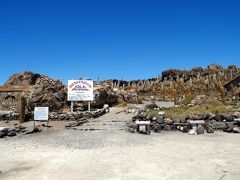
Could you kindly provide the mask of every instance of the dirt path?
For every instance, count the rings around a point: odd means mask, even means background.
[[[75,129],[75,130],[86,131],[95,131],[114,130],[125,130],[127,126],[127,125],[131,119],[131,114],[124,114],[122,111],[124,110],[121,108],[112,108],[110,113],[108,113],[104,116],[102,116],[96,119],[92,119],[88,121],[90,122],[83,124],[83,125],[76,128]]]
[[[51,123],[58,128],[57,128],[37,134],[0,139],[0,179],[16,179],[21,180],[32,179],[36,180],[49,179],[71,179],[75,180],[84,179],[218,179],[240,179],[240,136],[237,134],[230,134],[219,132],[197,136],[190,136],[186,134],[175,132],[163,132],[159,134],[143,135],[129,133],[124,130],[120,130],[114,126],[121,126],[132,117],[131,115],[122,113],[115,115],[120,110],[115,108],[110,113],[83,126],[82,128],[87,128],[87,126],[93,126],[100,129],[105,127],[106,122],[110,121],[106,130],[85,131],[79,130],[67,130],[63,129],[64,123],[60,122]],[[114,125],[109,124],[118,123]],[[93,125],[94,123],[99,125]]]

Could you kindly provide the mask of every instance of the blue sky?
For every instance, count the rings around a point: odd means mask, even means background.
[[[81,77],[98,78],[102,79],[115,78],[129,80],[156,77],[166,68],[172,68],[189,69],[195,66],[206,66],[211,63],[218,63],[224,66],[231,64],[240,65],[240,1],[226,0],[160,0],[156,1],[150,0],[95,0],[64,0],[0,0],[0,84],[4,83],[9,76],[15,73],[27,70],[48,75],[54,78],[60,78],[65,82],[69,79],[76,79]]]

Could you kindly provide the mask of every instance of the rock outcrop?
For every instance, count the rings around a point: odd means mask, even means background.
[[[51,112],[52,111],[58,111],[65,107],[66,105],[66,94],[67,94],[64,86],[60,80],[58,79],[55,80],[48,77],[48,76],[37,74],[39,73],[27,72],[23,72],[21,73],[15,74],[8,79],[5,84],[7,86],[24,86],[26,87],[23,93],[26,98],[27,102],[27,107],[29,111],[35,110],[34,109],[34,107],[39,106],[48,106]]]
[[[36,73],[30,72],[21,72],[12,76],[6,81],[5,86],[19,86],[17,87],[25,86],[23,93],[27,100],[27,107],[29,111],[33,111],[35,106],[48,106],[51,111],[57,112],[69,107],[69,103],[67,101],[67,87],[58,79],[53,79],[47,76]],[[96,108],[103,108],[104,104],[108,104],[111,106],[117,104],[118,100],[116,93],[113,91],[112,87],[106,84],[94,84],[94,100],[91,105],[91,107]],[[76,110],[77,109],[87,109],[87,103],[83,102],[76,102],[74,106]]]
[[[111,87],[112,86],[106,85],[107,86],[99,85],[95,85],[94,90],[94,99],[92,103],[91,102],[92,107],[103,107],[104,104],[109,104],[110,106],[115,105],[118,103],[118,99],[116,94],[113,91]]]
[[[20,73],[12,75],[5,83],[5,86],[24,86],[35,85],[38,78],[42,77],[41,76],[40,74],[31,72],[22,72]]]

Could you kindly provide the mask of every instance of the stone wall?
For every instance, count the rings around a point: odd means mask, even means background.
[[[18,92],[0,92],[0,110],[3,111],[11,111],[16,112],[20,111],[18,109],[19,99],[20,93]]]

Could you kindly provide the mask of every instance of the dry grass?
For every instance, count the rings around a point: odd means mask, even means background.
[[[150,116],[152,116],[150,117],[158,116],[159,112],[159,110],[151,110],[145,113]]]
[[[123,102],[118,104],[117,103],[116,107],[124,107],[122,108],[127,107],[127,103],[125,102]]]
[[[228,114],[230,110],[226,108],[226,107],[222,102],[218,101],[209,101],[209,102],[205,104],[199,105],[192,107],[188,107],[186,106],[178,108],[171,108],[166,110],[165,113],[167,117],[181,116],[194,115],[202,113],[206,113],[221,114]]]
[[[218,101],[209,101],[209,102],[205,104],[199,105],[193,107],[189,107],[185,106],[176,108],[171,108],[167,109],[164,111],[166,116],[170,118],[183,116],[200,114],[205,113],[222,114],[227,114],[232,110],[227,108],[222,102]],[[152,111],[147,112],[147,115],[153,116],[157,116],[159,111],[155,110],[150,110]]]
[[[190,96],[186,96],[182,103],[185,105],[187,105],[191,103],[191,101],[197,96],[191,95]]]

